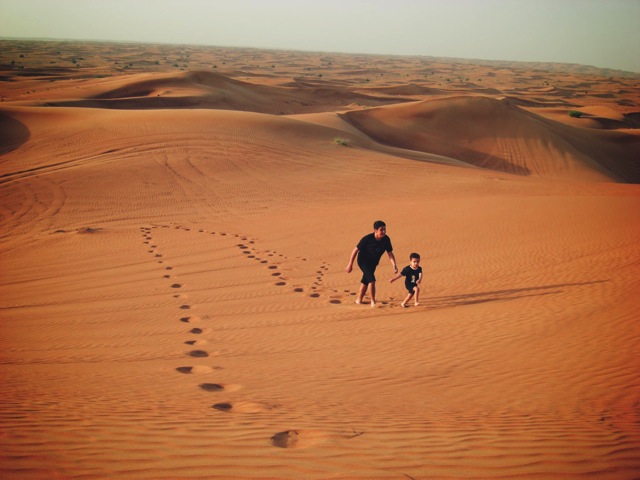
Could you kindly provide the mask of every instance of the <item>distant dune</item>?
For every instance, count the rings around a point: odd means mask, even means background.
[[[275,114],[289,114],[325,111],[329,108],[339,109],[355,102],[371,106],[398,102],[397,98],[380,98],[334,88],[320,87],[307,87],[287,88],[258,85],[240,81],[209,72],[198,71],[181,74],[155,75],[144,74],[134,78],[119,79],[91,92],[88,96],[82,99],[64,99],[46,103],[46,106],[132,109],[191,108],[208,108],[247,111]]]
[[[538,175],[575,180],[613,180],[631,183],[640,183],[640,137],[620,133],[616,134],[590,131],[559,124],[519,108],[508,100],[500,100],[484,97],[464,96],[343,113],[345,119],[378,141],[390,145],[450,157],[484,168],[522,175]]]

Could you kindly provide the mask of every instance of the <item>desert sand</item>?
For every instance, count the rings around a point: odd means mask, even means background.
[[[205,47],[97,43],[2,41],[0,64],[0,381],[0,476],[5,479],[578,479],[638,479],[640,473],[640,76],[579,66]],[[361,274],[345,272],[351,250],[377,219],[385,220],[400,269],[408,263],[409,252],[421,253],[424,276],[420,306],[400,307],[405,291],[385,255],[377,269],[378,308],[354,304]]]

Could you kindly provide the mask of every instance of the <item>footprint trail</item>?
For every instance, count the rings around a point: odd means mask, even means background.
[[[259,250],[256,245],[256,240],[242,234],[210,231],[203,229],[194,229],[181,225],[153,225],[140,227],[143,242],[152,261],[162,265],[161,278],[167,282],[167,294],[178,300],[176,308],[182,313],[176,316],[179,322],[188,324],[190,328],[185,333],[192,338],[187,338],[182,344],[194,347],[207,345],[209,340],[204,333],[213,331],[212,320],[208,315],[190,315],[185,313],[196,310],[197,306],[185,301],[188,296],[184,294],[185,284],[179,281],[179,273],[161,250],[160,242],[154,233],[159,229],[173,229],[183,231],[187,236],[196,235],[209,235],[216,236],[236,242],[233,246],[238,250],[238,257],[264,266],[267,274],[273,277],[273,288],[288,287],[290,280],[283,266],[290,258],[271,250]],[[332,290],[327,288],[324,281],[331,266],[323,261],[317,268],[313,280],[307,286],[298,284],[292,286],[291,291],[296,294],[304,294],[313,299],[327,298],[330,304],[341,304],[345,297],[356,296],[356,292]],[[207,349],[187,349],[184,356],[205,361],[205,364],[176,366],[175,371],[184,375],[211,376],[222,366],[214,366],[206,362],[212,355]],[[265,403],[244,401],[235,403],[221,401],[213,404],[212,409],[227,413],[257,413],[274,409],[279,406]],[[230,386],[213,381],[207,381],[194,386],[200,390],[214,394],[221,394],[225,392],[240,389],[238,385]],[[286,441],[282,439],[283,433],[276,433],[271,440],[272,445],[282,448],[294,446],[297,442],[297,436],[287,431],[289,437]],[[297,258],[296,261],[307,262],[306,258]]]

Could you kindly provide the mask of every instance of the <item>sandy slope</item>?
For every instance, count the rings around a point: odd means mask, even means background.
[[[467,96],[349,112],[345,114],[346,119],[374,138],[384,143],[455,158],[481,167],[523,175],[540,175],[575,180],[603,180],[610,179],[636,183],[640,180],[640,138],[623,133],[586,131],[582,128],[574,128],[556,123],[522,109],[508,101],[484,97]]]
[[[398,479],[415,478],[637,478],[640,467],[639,307],[640,197],[637,185],[611,182],[633,172],[637,135],[623,131],[579,130],[502,101],[473,95],[364,110],[285,117],[247,111],[147,108],[142,98],[136,110],[30,106],[20,102],[2,107],[0,119],[13,133],[4,133],[0,171],[1,227],[0,248],[0,372],[2,383],[0,472],[4,478],[337,478]],[[421,252],[426,276],[421,307],[400,308],[403,286],[386,282],[393,272],[385,258],[378,269],[379,308],[352,304],[360,275],[344,271],[351,249],[377,218],[385,219],[401,267],[411,251]],[[119,92],[138,93],[139,79],[120,79]],[[335,142],[336,136],[349,140],[347,148]],[[234,90],[216,93],[235,99]],[[461,115],[476,120],[458,124]]]

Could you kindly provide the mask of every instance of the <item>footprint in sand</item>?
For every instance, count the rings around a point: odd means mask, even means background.
[[[180,320],[181,321],[185,323],[189,323],[196,324],[201,322],[202,321],[201,317],[197,316],[195,317],[188,316],[184,317],[181,317]],[[205,318],[208,318],[206,315]]]
[[[274,434],[270,439],[270,443],[274,446],[280,448],[305,448],[321,444],[329,440],[331,436],[324,432],[307,430],[286,430]],[[355,435],[350,435],[346,438],[352,438],[363,434],[365,432],[355,432]]]
[[[209,355],[209,353],[203,350],[191,350],[188,355],[194,357],[201,358],[210,356]]]
[[[273,435],[270,440],[273,445],[280,448],[291,448],[295,447],[298,443],[300,436],[299,432],[296,430],[286,430],[288,431],[279,432]]]
[[[220,384],[212,383],[204,383],[199,385],[200,388],[208,392],[219,392],[225,390],[224,386]]]
[[[239,402],[234,404],[226,402],[213,404],[211,408],[225,412],[242,413],[258,413],[274,409],[278,407],[278,405],[272,405],[264,403],[258,402]]]
[[[212,367],[201,365],[195,366],[186,366],[176,367],[176,371],[183,374],[205,374],[210,373],[214,370]]]
[[[183,310],[186,310],[191,308],[190,305],[181,305],[179,308]]]

